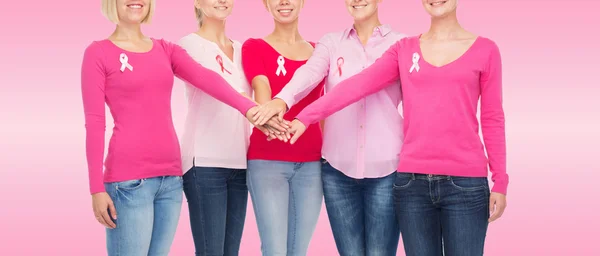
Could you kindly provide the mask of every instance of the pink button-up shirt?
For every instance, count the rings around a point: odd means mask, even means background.
[[[324,129],[324,141],[322,153],[325,159],[335,168],[350,177],[358,179],[367,178],[377,178],[387,176],[395,171],[398,163],[398,154],[402,145],[402,141],[397,139],[403,137],[402,125],[403,119],[398,110],[402,97],[399,79],[389,84],[386,89],[366,97],[334,114],[326,119]],[[358,73],[375,62],[391,46],[406,35],[392,31],[388,24],[376,28],[365,46],[362,45],[353,27],[341,32],[326,34],[318,43],[311,57],[306,64],[296,71],[292,79],[276,97],[282,99],[290,107],[310,93],[316,85],[326,77],[325,84],[325,93],[332,90],[338,83]]]

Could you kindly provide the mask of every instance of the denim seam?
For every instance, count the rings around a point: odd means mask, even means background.
[[[296,235],[296,231],[298,228],[297,223],[298,223],[297,219],[298,217],[298,213],[296,212],[297,208],[296,205],[295,194],[293,189],[290,189],[290,192],[292,200],[292,207],[293,207],[292,211],[294,214],[294,228],[291,240],[292,242],[292,246],[291,251],[294,252],[295,252],[295,248],[296,242],[295,243]],[[289,249],[288,247],[287,253],[289,254]],[[288,219],[289,217],[289,212],[288,214]],[[290,188],[292,188],[291,185]],[[290,239],[290,237],[287,238]],[[288,233],[289,235],[289,230]]]
[[[116,230],[118,234],[117,247],[117,255],[115,256],[119,256],[121,255],[120,250],[121,248],[122,232],[121,230]],[[114,193],[115,195],[116,200],[119,205],[121,205],[121,199],[120,199],[118,191],[114,191],[117,193]]]
[[[259,220],[261,219],[257,217],[260,216],[260,210],[259,212],[260,207],[258,204],[258,200],[253,200],[252,203],[254,207],[255,216],[257,216],[256,220],[257,224],[257,228],[259,228],[261,224]],[[254,187],[252,184],[252,179],[250,176],[250,172],[251,171],[247,170],[246,175],[247,179],[246,180],[248,188],[252,199],[252,195],[255,194]],[[263,255],[266,255],[267,253],[265,249],[264,243],[261,243],[261,250],[263,253]],[[260,228],[259,231],[259,238],[260,236]]]
[[[197,174],[197,170],[193,170],[194,172],[192,173],[193,177],[194,185],[196,192],[196,199],[200,208],[201,212],[200,217],[199,215],[201,226],[200,230],[203,240],[203,254],[206,255],[207,253],[207,249],[208,245],[207,238],[205,230],[205,226],[204,209],[203,202],[200,195],[201,194],[197,179],[198,179]]]

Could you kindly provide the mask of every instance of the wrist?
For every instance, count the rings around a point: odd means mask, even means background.
[[[277,110],[282,111],[287,111],[288,109],[287,103],[282,99],[279,98],[275,98],[274,100],[275,104],[276,102]]]

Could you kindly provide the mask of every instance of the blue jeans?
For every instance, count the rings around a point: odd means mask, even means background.
[[[249,160],[248,164],[247,181],[257,222],[263,256],[306,255],[310,241],[316,227],[323,200],[323,191],[321,177],[321,165],[320,161],[299,163],[263,160]]]
[[[209,256],[234,256],[238,255],[242,235],[245,222],[248,194],[246,183],[246,170],[204,167],[194,167],[184,174],[184,190],[188,203],[191,227],[194,240],[196,255]]]
[[[395,173],[379,178],[354,179],[347,176],[324,161],[322,168],[322,175],[325,203],[331,226],[338,251],[341,256],[392,256],[396,255],[400,233],[394,208],[393,186],[395,178]]]
[[[407,256],[479,256],[483,255],[484,245],[488,224],[490,191],[487,178],[445,176],[403,173],[398,173],[394,185],[394,194],[396,211],[402,233],[405,251]]]
[[[117,212],[117,220],[113,220],[116,225],[116,229],[107,229],[107,250],[109,256],[168,256],[179,220],[183,197],[182,188],[182,176],[163,176],[133,180],[105,184],[106,191],[113,201]]]

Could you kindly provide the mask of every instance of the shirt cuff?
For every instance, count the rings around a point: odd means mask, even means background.
[[[295,101],[293,95],[287,95],[284,93],[278,93],[274,98],[274,99],[277,98],[282,100],[286,103],[288,111],[295,103]]]
[[[508,181],[504,180],[499,180],[494,182],[494,187],[493,185],[492,192],[494,192],[499,193],[505,195],[507,194]]]

